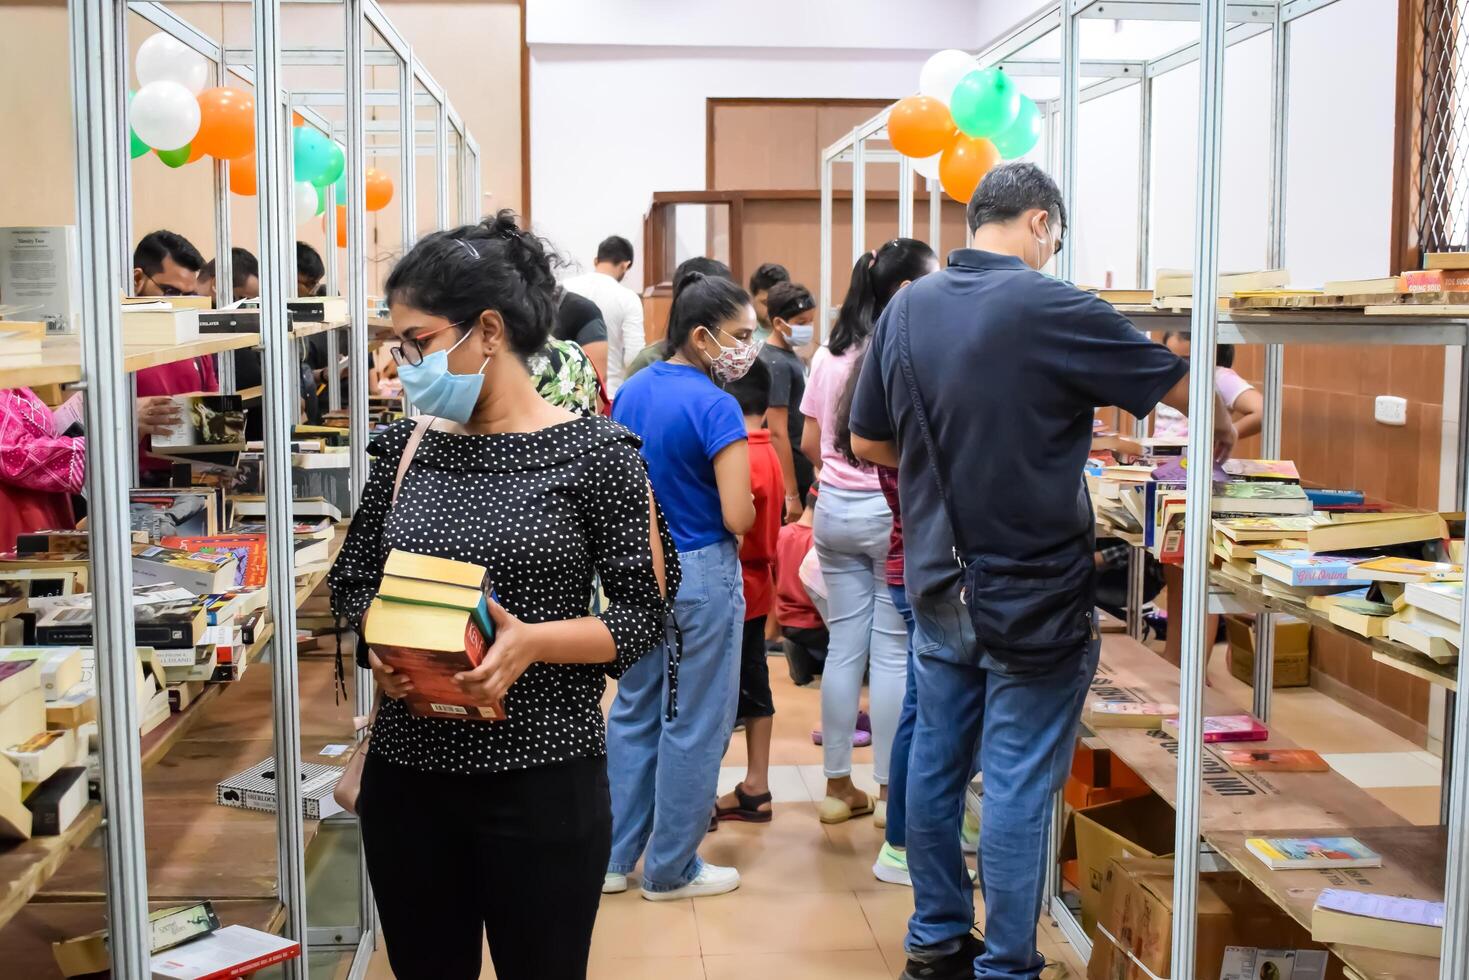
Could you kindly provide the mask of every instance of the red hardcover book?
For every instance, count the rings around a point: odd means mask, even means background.
[[[404,699],[411,712],[419,716],[496,722],[505,718],[503,704],[484,705],[473,702],[453,679],[456,674],[468,671],[481,664],[489,645],[470,611],[388,601],[381,598],[373,600],[364,625],[364,638],[378,658],[413,681],[414,690]]]
[[[236,587],[265,586],[267,577],[266,536],[253,535],[222,535],[187,537],[167,537],[160,543],[165,547],[174,548],[194,552],[227,552],[236,555],[238,562]]]

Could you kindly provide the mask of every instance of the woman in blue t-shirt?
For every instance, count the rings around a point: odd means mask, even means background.
[[[676,282],[662,362],[652,364],[626,382],[616,396],[613,417],[641,437],[653,491],[664,512],[679,555],[683,578],[673,605],[682,647],[676,698],[659,657],[647,657],[622,675],[608,721],[608,757],[614,839],[603,892],[622,892],[640,856],[644,858],[642,897],[657,901],[727,893],[740,885],[737,870],[703,863],[696,852],[712,817],[721,758],[732,730],[737,699],[744,606],[737,537],[749,530],[755,519],[744,421],[737,401],[718,385],[744,376],[757,356],[755,312],[747,293],[731,281],[694,272]]]

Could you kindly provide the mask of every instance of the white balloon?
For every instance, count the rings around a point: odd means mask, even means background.
[[[912,158],[911,163],[914,171],[925,178],[933,180],[939,179],[939,165],[942,152],[925,158]]]
[[[301,224],[315,216],[318,205],[317,189],[310,183],[305,181],[296,181],[293,190],[294,210],[296,223]]]
[[[197,96],[209,83],[209,63],[198,53],[170,35],[159,33],[148,38],[139,48],[135,61],[135,68],[140,87],[159,81],[172,81],[178,83]]]
[[[150,147],[160,150],[174,150],[187,146],[197,133],[200,123],[200,109],[195,95],[182,85],[173,81],[156,81],[145,85],[136,92],[130,104],[131,126],[139,138]]]
[[[919,87],[920,94],[932,97],[948,105],[954,90],[961,78],[977,68],[977,62],[973,55],[957,49],[948,49],[936,53],[927,60],[920,72]]]

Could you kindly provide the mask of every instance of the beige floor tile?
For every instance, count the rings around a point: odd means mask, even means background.
[[[1323,753],[1323,758],[1332,768],[1361,788],[1396,788],[1429,786],[1436,787],[1440,784],[1441,774],[1439,767],[1424,760],[1425,753],[1409,752],[1384,752]]]
[[[771,765],[769,775],[769,784],[774,804],[811,801],[811,794],[800,774],[798,766],[793,765]],[[718,786],[718,794],[723,795],[731,791],[746,775],[746,769],[744,765],[732,766],[727,765],[721,768]]]
[[[834,950],[876,950],[876,943],[856,898],[851,892],[790,894],[749,892],[696,900],[694,907],[704,956]]]
[[[1431,787],[1379,788],[1371,788],[1366,791],[1384,803],[1411,823],[1422,826],[1432,826],[1440,823],[1440,790],[1438,786]]]
[[[815,803],[776,804],[774,818],[769,824],[752,824],[728,821],[721,823],[719,831],[706,837],[699,851],[708,862],[736,867],[741,872],[742,884],[737,896],[756,893],[847,892],[864,884],[860,862],[854,862],[846,850],[834,845],[817,819]]]
[[[751,976],[768,980],[784,980],[788,978],[803,980],[891,980],[894,976],[881,953],[874,949],[859,951],[827,951],[705,957],[705,974],[709,980],[748,980]]]
[[[907,959],[902,950],[908,922],[913,910],[913,894],[911,889],[902,886],[884,885],[882,890],[863,892],[856,895],[868,925],[890,967],[896,971],[901,969]]]
[[[591,955],[594,960],[633,957],[659,957],[698,956],[701,952],[697,928],[691,901],[665,902],[649,902],[643,899],[635,887],[624,894],[603,896],[594,932]]]
[[[702,960],[697,956],[680,957],[646,957],[593,961],[588,970],[588,980],[705,980],[706,974]]]

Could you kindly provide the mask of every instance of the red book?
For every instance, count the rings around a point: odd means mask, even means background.
[[[404,700],[413,714],[428,717],[481,721],[498,721],[506,718],[503,704],[485,705],[474,702],[454,681],[454,675],[471,670],[482,662],[489,646],[471,611],[378,599],[373,600],[365,620],[363,638],[380,660],[413,681],[414,689]]]
[[[1249,715],[1210,716],[1204,719],[1203,742],[1210,743],[1267,740],[1269,736],[1268,728]],[[1178,730],[1178,718],[1174,717],[1167,720],[1164,724],[1165,730],[1176,737]]]
[[[1399,292],[1411,294],[1463,291],[1469,290],[1469,270],[1453,270],[1432,269],[1404,271],[1399,278]]]
[[[163,546],[193,552],[230,552],[238,558],[237,587],[265,586],[267,578],[266,540],[264,535],[222,535],[187,537],[166,537],[160,542]]]
[[[228,980],[249,975],[274,964],[300,957],[299,943],[241,925],[233,925],[153,956],[150,963],[151,976],[182,980]]]

